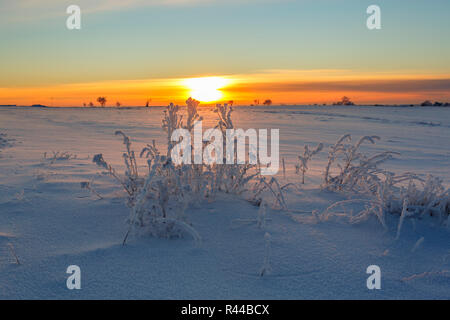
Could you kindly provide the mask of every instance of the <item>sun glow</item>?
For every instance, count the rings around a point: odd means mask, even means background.
[[[191,97],[202,102],[213,102],[222,99],[224,95],[222,91],[220,90],[229,84],[231,80],[220,77],[205,77],[201,78],[192,78],[183,80],[183,85],[188,88],[189,88],[190,92],[189,93]]]

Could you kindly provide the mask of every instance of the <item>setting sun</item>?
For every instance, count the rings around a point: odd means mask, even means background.
[[[220,77],[206,77],[202,78],[192,78],[183,80],[183,85],[188,88],[189,88],[191,97],[202,102],[212,102],[220,100],[225,95],[220,90],[230,83],[231,80]]]

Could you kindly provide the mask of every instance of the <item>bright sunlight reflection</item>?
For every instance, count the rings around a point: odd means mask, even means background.
[[[190,96],[195,99],[202,102],[211,102],[221,100],[224,94],[219,89],[223,88],[230,83],[231,80],[220,77],[205,77],[201,78],[195,78],[185,79],[182,84],[190,90]]]

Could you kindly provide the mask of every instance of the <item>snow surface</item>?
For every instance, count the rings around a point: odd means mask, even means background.
[[[266,230],[259,229],[255,221],[258,208],[234,196],[221,194],[215,203],[204,203],[188,209],[187,214],[190,221],[202,237],[201,245],[188,238],[172,240],[138,237],[129,238],[126,246],[122,246],[129,210],[123,190],[92,163],[92,155],[100,153],[116,168],[122,168],[122,140],[113,134],[118,129],[130,136],[135,151],[154,139],[161,145],[166,137],[160,128],[163,108],[135,109],[0,108],[0,265],[0,299],[32,298],[79,299],[91,298],[160,299],[450,299],[450,231],[430,218],[417,222],[415,227],[407,220],[399,240],[394,240],[399,216],[388,216],[387,223],[389,230],[385,231],[375,218],[357,225],[338,220],[319,223],[299,222],[287,213],[269,209]],[[351,133],[355,139],[365,135],[378,135],[383,139],[374,146],[364,146],[365,150],[373,151],[392,150],[402,154],[384,166],[398,173],[409,171],[440,176],[448,187],[450,180],[450,108],[363,107],[272,107],[236,108],[233,117],[236,128],[280,128],[280,155],[286,159],[288,178],[278,177],[284,182],[300,182],[300,176],[294,176],[294,163],[306,144],[314,146],[322,141],[326,149],[345,133]],[[306,174],[306,185],[288,193],[287,199],[290,209],[301,211],[323,210],[334,202],[345,199],[343,195],[321,191],[319,186],[327,155],[323,150],[310,161],[310,169]],[[379,264],[382,274],[382,290],[368,290],[366,286],[366,267]],[[82,290],[67,290],[66,285],[68,265],[80,265],[82,276]],[[264,236],[267,231],[271,236],[270,274],[260,277],[259,273],[264,262],[266,246]],[[205,117],[204,128],[215,123],[216,116],[208,106],[199,111]],[[93,188],[105,198],[100,199],[80,187],[80,182],[93,180]],[[52,159],[54,152],[69,152],[70,159]],[[145,171],[145,160],[138,163]]]

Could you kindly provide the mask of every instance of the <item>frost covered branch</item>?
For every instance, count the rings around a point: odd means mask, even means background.
[[[305,182],[305,174],[308,169],[308,163],[314,155],[318,154],[323,148],[323,144],[321,142],[317,147],[311,150],[308,145],[305,145],[303,154],[297,157],[299,161],[296,165],[296,173],[300,175],[300,171],[302,175],[302,184],[306,183]],[[283,163],[284,165],[284,160]]]

